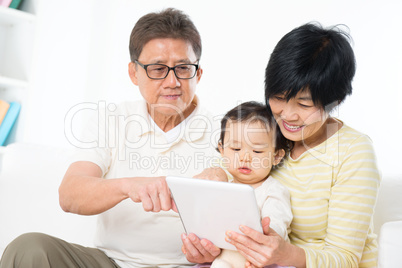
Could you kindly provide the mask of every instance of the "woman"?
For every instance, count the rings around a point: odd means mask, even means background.
[[[355,73],[355,60],[353,51],[348,41],[348,35],[337,28],[325,29],[318,25],[306,24],[289,32],[279,41],[272,54],[266,69],[265,91],[267,104],[274,116],[283,135],[293,143],[293,147],[283,166],[273,171],[272,176],[289,188],[294,219],[291,226],[290,243],[288,243],[269,228],[269,218],[263,219],[263,234],[242,226],[239,233],[231,231],[227,237],[249,261],[249,265],[260,267],[276,263],[282,266],[309,267],[376,267],[377,259],[377,249],[376,236],[373,232],[372,217],[380,180],[380,175],[376,165],[376,160],[371,141],[367,136],[351,128],[341,121],[328,115],[352,92],[351,82]]]

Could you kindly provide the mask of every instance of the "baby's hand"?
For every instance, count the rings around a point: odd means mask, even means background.
[[[218,167],[213,167],[205,169],[199,174],[194,176],[194,178],[210,180],[219,181],[228,182],[228,178],[226,173],[222,168]]]

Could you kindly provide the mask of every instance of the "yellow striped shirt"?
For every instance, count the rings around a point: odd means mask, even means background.
[[[289,237],[292,244],[302,247],[305,251],[307,268],[324,267],[377,267],[377,247],[376,236],[373,232],[372,216],[380,182],[380,174],[376,164],[376,159],[370,138],[345,125],[339,131],[318,146],[309,149],[296,160],[289,157],[285,160],[282,167],[272,171],[271,175],[289,188],[291,197],[292,211],[294,216]]]

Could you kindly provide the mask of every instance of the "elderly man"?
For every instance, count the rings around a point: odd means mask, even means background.
[[[194,92],[203,72],[199,65],[202,49],[200,35],[189,17],[176,9],[167,9],[161,12],[148,14],[139,19],[132,31],[130,39],[131,61],[128,66],[130,79],[139,89],[143,97],[141,101],[122,103],[107,113],[105,117],[90,122],[86,134],[86,140],[98,141],[99,147],[91,149],[80,149],[75,155],[75,160],[68,169],[59,189],[60,204],[64,211],[84,215],[99,214],[95,243],[96,248],[87,248],[42,234],[33,233],[21,235],[8,246],[0,263],[0,267],[174,267],[190,265],[194,262],[212,261],[221,251],[210,243],[205,248],[195,236],[181,237],[184,231],[177,213],[172,211],[173,203],[164,176],[171,175],[191,177],[203,171],[215,155],[216,124],[211,115],[202,108]],[[182,243],[194,253],[185,255],[181,251]],[[106,123],[107,131],[99,131],[99,125]]]

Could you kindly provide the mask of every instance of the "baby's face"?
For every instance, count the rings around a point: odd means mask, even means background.
[[[248,184],[254,187],[258,187],[263,182],[270,172],[275,160],[274,135],[274,130],[268,131],[266,126],[257,121],[253,122],[237,122],[229,120],[227,124],[224,138],[223,147],[220,147],[220,151],[223,158],[223,164],[234,177],[234,182]]]

